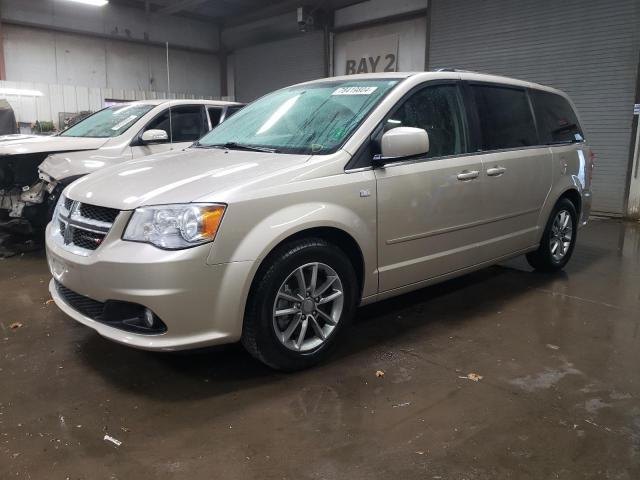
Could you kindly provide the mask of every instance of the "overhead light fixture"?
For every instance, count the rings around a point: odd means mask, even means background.
[[[8,95],[27,96],[31,96],[38,97],[43,96],[43,92],[36,90],[23,89],[9,88],[0,88],[0,95]]]
[[[106,5],[110,2],[107,0],[67,0],[75,3],[79,3],[88,5],[92,6],[101,7]]]

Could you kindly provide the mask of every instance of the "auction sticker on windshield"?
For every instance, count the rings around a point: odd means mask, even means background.
[[[378,87],[371,87],[352,86],[348,87],[341,87],[335,90],[331,95],[369,95],[375,91]]]

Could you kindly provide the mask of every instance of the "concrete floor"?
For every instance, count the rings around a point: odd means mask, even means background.
[[[578,246],[566,272],[558,275],[534,274],[520,259],[360,310],[357,321],[331,362],[310,371],[289,375],[273,372],[253,360],[237,346],[183,354],[155,354],[119,347],[66,317],[48,299],[48,275],[42,253],[29,253],[0,261],[0,478],[174,479],[489,479],[640,478],[640,353],[638,335],[640,320],[640,225],[596,219],[580,233]],[[119,447],[104,440],[105,433],[123,442]],[[462,378],[472,372],[483,377],[478,382]],[[22,322],[22,328],[9,329],[13,322]]]

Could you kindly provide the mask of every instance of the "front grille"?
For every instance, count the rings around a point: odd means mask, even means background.
[[[119,210],[110,208],[97,206],[84,203],[81,203],[79,207],[79,212],[82,217],[102,222],[113,223],[115,219],[119,213]]]
[[[79,294],[65,287],[60,283],[56,281],[57,292],[68,305],[82,314],[94,320],[99,320],[103,313],[105,304],[85,296]]]
[[[75,246],[89,250],[95,250],[102,242],[105,236],[104,234],[88,231],[77,228],[73,228],[72,238],[72,242]]]
[[[75,201],[65,197],[62,206],[58,210],[58,231],[54,234],[64,247],[76,253],[86,256],[99,247],[110,230],[114,221],[120,212],[116,209],[88,204]]]

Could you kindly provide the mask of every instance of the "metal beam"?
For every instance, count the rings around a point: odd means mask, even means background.
[[[161,8],[156,12],[162,14],[171,15],[177,13],[186,9],[192,8],[206,2],[208,0],[183,0],[174,3],[168,6]]]
[[[4,49],[2,29],[2,20],[0,17],[0,80],[6,80],[5,58],[4,53]]]

